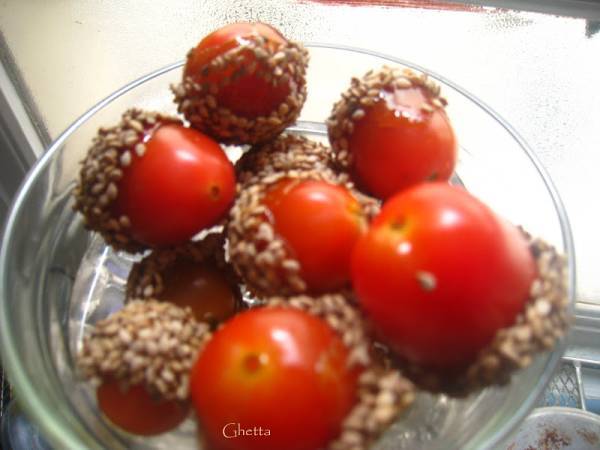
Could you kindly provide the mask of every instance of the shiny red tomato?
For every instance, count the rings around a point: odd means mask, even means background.
[[[280,32],[268,25],[261,23],[233,23],[225,26],[206,36],[189,54],[184,70],[184,77],[189,77],[198,83],[221,83],[225,78],[229,78],[229,83],[218,91],[216,100],[219,105],[229,109],[238,115],[250,118],[267,115],[277,108],[290,93],[290,87],[288,83],[279,83],[274,85],[263,76],[273,69],[262,63],[258,64],[255,56],[252,51],[243,52],[243,61],[231,64],[218,71],[214,70],[205,75],[204,68],[216,58],[235,48],[244,48],[247,44],[249,38],[260,36],[264,39],[264,45],[273,49],[283,45],[287,42]],[[247,69],[256,65],[255,70],[251,72]],[[238,75],[234,76],[237,71]]]
[[[117,382],[107,379],[97,390],[96,394],[99,408],[113,424],[128,432],[139,435],[149,436],[163,433],[175,428],[188,416],[190,408],[189,403],[185,403],[174,400],[157,400],[141,385],[132,386],[127,390],[122,390]]]
[[[396,195],[385,204],[380,214],[375,218],[369,231],[358,243],[353,253],[352,268],[353,285],[361,304],[385,339],[402,357],[419,364],[440,368],[459,367],[470,362],[485,345],[489,344],[499,329],[513,324],[518,313],[522,311],[536,273],[536,266],[526,240],[519,230],[493,213],[490,208],[464,190],[444,183],[424,183]]]
[[[116,215],[127,214],[131,223],[130,232],[134,239],[150,246],[164,246],[184,242],[203,229],[212,226],[228,211],[235,194],[235,176],[233,166],[222,149],[216,142],[199,132],[179,125],[163,125],[151,134],[145,143],[146,150],[143,156],[139,157],[132,152],[133,157],[130,166],[126,168],[119,184],[119,193],[114,206]]]
[[[350,281],[350,258],[353,247],[360,236],[366,231],[367,221],[359,203],[345,187],[317,180],[297,180],[285,179],[273,187],[268,193],[264,202],[270,210],[275,232],[284,239],[301,265],[301,275],[311,292],[322,292],[336,290]]]
[[[414,87],[405,89],[398,89],[393,92],[382,91],[380,101],[365,110],[365,116],[355,123],[355,128],[348,140],[349,150],[353,157],[352,169],[359,185],[378,198],[385,199],[407,187],[423,181],[432,180],[448,180],[453,173],[457,156],[457,144],[453,129],[444,109],[436,108],[429,112],[421,109],[422,105],[431,98],[431,94],[422,87]]]
[[[260,308],[239,314],[218,330],[202,352],[192,370],[191,379],[191,395],[203,433],[212,450],[314,450],[322,447],[339,433],[341,423],[354,404],[356,393],[357,372],[348,368],[348,351],[338,335],[323,321],[303,311],[280,308]]]

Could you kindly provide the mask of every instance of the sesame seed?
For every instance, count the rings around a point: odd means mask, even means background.
[[[161,377],[164,378],[162,379],[169,383],[173,383],[176,379],[175,375],[171,371],[167,369],[163,369],[161,373]]]
[[[130,128],[140,133],[142,133],[144,130],[143,124],[136,120],[129,120],[127,124]]]
[[[125,151],[125,152],[121,154],[120,161],[121,166],[126,167],[127,167],[131,164],[132,158],[131,159],[131,154],[129,151]]]
[[[274,116],[272,116],[268,118],[267,121],[268,124],[273,126],[278,127],[282,126],[283,124],[282,120],[278,117]]]
[[[431,272],[423,271],[418,271],[416,274],[416,278],[419,283],[420,287],[425,291],[429,292],[435,289],[437,284],[437,280],[435,276]]]
[[[286,59],[286,55],[284,52],[280,51],[279,50],[271,59],[271,61],[276,64]]]
[[[365,111],[362,109],[356,109],[352,114],[351,116],[353,120],[358,120],[362,119],[365,115]]]
[[[300,269],[300,265],[297,260],[287,259],[281,263],[283,268],[284,268],[291,271],[299,271]]]
[[[91,192],[93,195],[97,195],[104,191],[105,187],[106,186],[102,183],[97,183],[92,186]]]
[[[118,194],[118,190],[116,185],[115,184],[115,183],[110,182],[106,190],[106,194],[111,201],[117,198]]]
[[[359,445],[363,443],[363,439],[361,434],[355,431],[351,430],[345,430],[341,436],[341,440],[344,444],[349,445]]]
[[[152,297],[154,294],[154,288],[152,285],[148,285],[143,288],[143,291],[142,296],[146,298]]]
[[[412,87],[413,84],[410,79],[402,77],[401,77],[397,79],[395,83],[395,86],[400,89],[406,89]]]
[[[444,104],[439,98],[433,98],[431,101],[434,106],[440,109],[443,109],[445,105]]]
[[[428,103],[423,103],[420,107],[421,110],[428,113],[432,113],[434,110],[434,108]]]
[[[97,202],[99,206],[103,207],[107,206],[110,202],[110,198],[105,194],[103,194],[98,197]]]
[[[138,157],[140,157],[144,156],[146,150],[146,146],[142,143],[138,143],[135,147],[135,153],[136,153]]]
[[[255,49],[254,47],[254,53],[257,59],[262,60],[266,59],[270,56],[269,55],[264,49],[260,47],[256,47]]]
[[[119,338],[124,344],[128,344],[132,342],[133,338],[130,333],[126,330],[125,329],[121,329],[120,331],[119,329],[118,336]]]
[[[279,105],[278,112],[279,116],[286,116],[290,110],[290,108],[288,104],[286,103],[282,103]]]
[[[367,107],[371,106],[375,103],[374,102],[373,98],[366,97],[362,97],[359,101],[360,105]]]
[[[134,132],[128,133],[130,132],[126,132],[123,139],[123,144],[127,146],[133,146],[139,139],[136,133]]]
[[[392,405],[395,403],[395,396],[389,391],[384,390],[379,393],[376,398],[375,403],[379,405],[383,405],[387,406]]]
[[[109,178],[112,180],[120,180],[122,177],[123,173],[120,169],[114,168],[115,169],[111,169],[109,173]]]
[[[374,414],[374,418],[377,422],[386,424],[390,422],[397,414],[397,409],[392,406],[386,406],[380,407],[375,409]]]
[[[541,316],[547,316],[550,312],[552,308],[552,307],[549,301],[545,299],[541,298],[536,301],[535,306],[537,313]]]

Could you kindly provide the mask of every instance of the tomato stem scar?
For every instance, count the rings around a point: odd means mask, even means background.
[[[268,362],[268,356],[263,353],[259,354],[251,354],[245,357],[244,362],[243,361],[244,366],[247,371],[252,373],[256,372],[263,366]]]
[[[211,196],[215,199],[219,198],[220,193],[220,189],[217,185],[213,185],[212,187],[211,185],[210,192]]]
[[[394,219],[390,224],[390,228],[393,230],[397,231],[402,229],[405,225],[405,221],[401,218],[396,218],[398,219]]]

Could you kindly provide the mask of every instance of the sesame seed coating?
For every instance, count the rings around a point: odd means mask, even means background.
[[[130,109],[124,113],[119,124],[110,128],[101,128],[93,140],[92,145],[81,164],[79,179],[73,191],[75,202],[73,208],[81,213],[86,228],[100,233],[106,242],[117,250],[123,250],[133,253],[144,251],[147,247],[129,236],[130,220],[126,215],[116,216],[113,210],[113,205],[118,196],[118,186],[127,168],[132,162],[132,154],[142,157],[145,151],[144,138],[154,132],[158,126],[169,123],[183,124],[178,118],[154,112],[147,112],[137,109]]]
[[[222,79],[217,83],[197,83],[190,77],[186,77],[180,84],[171,86],[179,112],[183,114],[193,127],[213,137],[220,142],[232,144],[253,144],[267,141],[275,137],[296,120],[306,99],[306,84],[304,79],[308,62],[308,52],[300,43],[289,42],[276,46],[266,45],[266,39],[258,34],[244,38],[244,45],[237,46],[216,57],[202,69],[202,75],[206,76],[212,72],[222,71],[230,65],[237,69],[231,76]],[[229,109],[217,104],[218,93],[238,77],[249,74],[256,74],[274,86],[289,84],[290,92],[281,104],[267,116],[260,116],[253,118],[239,116]],[[247,54],[252,54],[254,61],[249,65],[244,65]]]
[[[402,376],[398,370],[391,368],[387,368],[382,364],[374,364],[361,373],[359,378],[358,395],[357,402],[342,424],[340,435],[327,446],[328,450],[368,450],[377,439],[399,416],[404,411],[411,406],[415,398],[415,387],[411,382]]]
[[[151,300],[132,300],[122,309],[96,324],[91,333],[84,338],[77,362],[82,375],[97,385],[107,378],[114,379],[126,389],[130,386],[143,384],[150,393],[168,400],[187,400],[189,373],[198,353],[211,336],[208,325],[195,320],[189,307],[184,309],[168,303]]]
[[[330,148],[300,135],[283,133],[272,141],[254,147],[242,155],[236,164],[237,180],[241,187],[254,183],[260,178],[276,172],[295,170],[304,171],[332,170],[333,166],[333,155]]]

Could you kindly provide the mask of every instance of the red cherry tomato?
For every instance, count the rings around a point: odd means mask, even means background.
[[[307,283],[309,290],[313,292],[331,291],[341,287],[350,280],[350,258],[353,247],[360,236],[366,229],[366,219],[359,203],[345,187],[331,184],[323,181],[309,180],[304,181],[285,179],[277,184],[268,192],[265,202],[271,213],[276,233],[285,240],[300,263],[302,277]]]
[[[421,107],[431,95],[422,86],[405,89],[398,89],[393,92],[381,91],[382,98],[371,107],[365,110],[365,116],[355,123],[355,128],[349,139],[349,150],[353,157],[353,171],[360,186],[377,197],[384,199],[414,184],[429,180],[448,180],[453,172],[457,156],[457,144],[452,127],[444,110],[437,108],[430,112],[423,111]]]
[[[221,148],[216,142],[197,131],[177,125],[164,125],[157,129],[145,142],[146,150],[142,157],[134,156],[130,166],[124,171],[124,175],[119,184],[119,194],[115,203],[115,211],[117,215],[124,214],[128,216],[131,222],[131,234],[138,241],[151,246],[164,246],[185,242],[202,229],[212,226],[228,211],[235,194],[235,176],[233,166]]]
[[[274,27],[261,23],[233,23],[225,26],[206,36],[192,51],[189,55],[184,69],[184,77],[191,77],[196,83],[219,83],[226,77],[231,80],[225,88],[220,89],[216,100],[219,105],[229,109],[238,115],[250,118],[267,115],[277,108],[290,93],[290,87],[288,83],[273,84],[265,79],[264,75],[271,69],[263,64],[256,64],[256,59],[252,51],[243,52],[243,62],[229,65],[218,71],[212,71],[205,75],[203,69],[214,59],[235,48],[246,46],[249,38],[259,36],[265,39],[265,45],[271,48],[276,48],[287,43],[286,39]],[[258,66],[253,73],[247,70],[254,65]],[[235,76],[234,72],[246,71]]]
[[[100,409],[113,424],[128,432],[139,435],[150,436],[166,432],[178,426],[188,415],[190,408],[188,403],[184,403],[174,400],[157,400],[141,385],[132,386],[126,391],[122,390],[117,382],[107,379],[97,390],[97,400]]]
[[[226,276],[216,268],[186,260],[179,260],[163,272],[164,289],[158,297],[159,300],[167,301],[183,308],[187,307],[191,308],[197,320],[215,324],[223,322],[237,312],[238,302],[237,286],[233,286]]]
[[[357,373],[347,367],[348,351],[339,337],[325,322],[300,310],[277,308],[261,308],[239,314],[219,329],[200,355],[191,373],[191,395],[204,435],[212,448],[222,450],[313,450],[322,447],[339,433],[341,423],[355,402]]]
[[[499,329],[513,324],[518,313],[522,311],[536,273],[536,265],[525,238],[517,228],[498,217],[487,206],[464,190],[444,183],[425,183],[398,194],[387,202],[367,233],[358,243],[353,253],[352,268],[352,282],[360,302],[388,343],[402,356],[418,364],[441,368],[459,367],[471,361],[481,349],[491,341]]]

